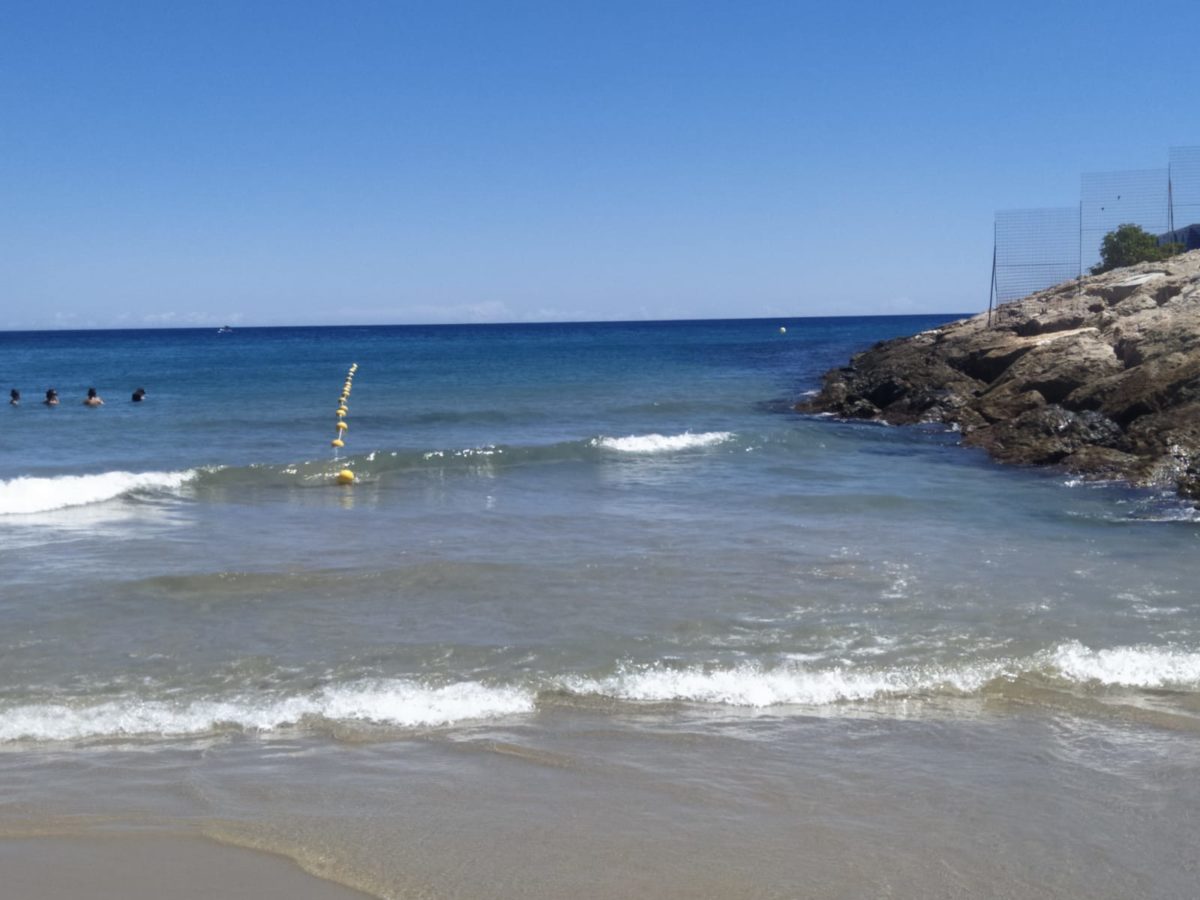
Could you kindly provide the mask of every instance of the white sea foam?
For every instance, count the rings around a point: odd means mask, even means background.
[[[791,705],[820,706],[842,702],[914,697],[932,694],[972,695],[997,679],[1012,680],[1028,673],[1048,674],[1073,683],[1099,682],[1104,685],[1149,688],[1200,688],[1200,654],[1175,649],[1123,647],[1093,651],[1077,643],[1067,643],[1029,658],[985,660],[957,667],[923,666],[884,668],[844,666],[825,669],[807,668],[800,659],[772,669],[749,663],[729,668],[648,666],[625,667],[607,678],[565,678],[561,686],[573,693],[636,701],[670,702],[679,701],[759,708]]]
[[[455,451],[436,450],[423,453],[423,459],[428,460],[439,458],[444,458],[448,456],[458,458],[487,457],[504,454],[504,449],[493,445],[474,448],[466,448]]]
[[[1107,685],[1151,688],[1200,686],[1200,653],[1168,648],[1140,647],[1120,647],[1093,651],[1076,641],[1057,646],[1048,656],[1048,664],[1066,679],[1079,682],[1097,682]]]
[[[195,476],[195,470],[170,472],[150,472],[136,473],[116,471],[87,475],[68,475],[44,478],[32,477],[20,477],[0,482],[0,515],[40,513],[65,508],[103,502],[137,490],[167,489],[177,488]]]
[[[617,452],[639,454],[670,452],[716,445],[734,438],[734,433],[721,431],[695,434],[689,432],[673,435],[652,434],[621,437],[598,437],[591,441],[592,446],[600,447]]]
[[[855,670],[847,669],[809,670],[799,666],[788,666],[772,669],[747,664],[727,669],[686,668],[674,669],[656,666],[625,670],[603,679],[570,679],[563,685],[574,693],[597,695],[640,701],[686,701],[760,708],[783,705],[826,705],[842,701],[858,701],[884,697],[907,696],[935,690],[948,690],[964,694],[976,691],[1003,671],[999,665],[984,665],[958,670],[935,668],[925,669]]]
[[[113,737],[202,735],[228,727],[254,732],[294,726],[306,719],[320,718],[333,721],[355,721],[403,727],[436,726],[532,711],[534,694],[517,688],[491,687],[474,682],[463,682],[433,688],[406,680],[352,683],[297,697],[244,696],[179,703],[130,697],[93,705],[54,703],[24,705],[0,710],[0,742],[22,740],[57,741]]]

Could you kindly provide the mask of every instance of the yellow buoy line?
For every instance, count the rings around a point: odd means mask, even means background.
[[[348,429],[348,425],[344,420],[348,413],[348,402],[351,393],[353,378],[357,368],[357,363],[352,363],[348,371],[335,415],[335,435],[330,444],[334,449],[334,459],[338,459],[338,450],[345,446],[345,434]],[[343,468],[336,476],[336,481],[340,484],[352,484],[355,479],[354,472],[348,468]]]

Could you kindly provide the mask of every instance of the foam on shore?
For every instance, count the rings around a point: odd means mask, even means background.
[[[462,682],[434,688],[410,681],[394,680],[359,683],[330,688],[307,695],[285,697],[262,695],[188,701],[148,700],[131,696],[96,704],[49,703],[29,704],[0,711],[0,741],[64,741],[119,737],[174,737],[197,736],[231,728],[254,733],[299,725],[306,719],[359,722],[404,727],[436,726],[530,711],[534,702],[533,694],[516,688],[490,687],[474,682]]]
[[[569,679],[564,686],[575,693],[606,696],[624,700],[665,702],[680,701],[758,708],[791,705],[821,706],[846,701],[862,701],[893,696],[905,696],[938,691],[971,694],[999,674],[1002,668],[996,664],[960,669],[892,669],[856,671],[852,669],[809,670],[796,666],[769,669],[751,663],[726,669],[709,669],[694,667],[675,669],[659,666],[626,669],[603,679]]]
[[[914,698],[933,695],[970,696],[999,680],[1010,682],[1029,676],[1046,677],[1075,686],[1191,690],[1200,689],[1200,652],[1154,647],[1121,647],[1094,651],[1074,641],[1024,659],[983,660],[958,666],[842,667],[814,670],[794,664],[768,668],[752,662],[728,668],[693,666],[678,668],[660,664],[621,667],[614,675],[600,678],[571,677],[563,680],[562,687],[572,693],[635,701],[703,703],[755,708],[793,705],[814,706],[892,698]]]
[[[254,733],[294,727],[320,727],[321,722],[352,722],[404,728],[452,726],[460,723],[533,712],[541,689],[634,702],[682,702],[756,708],[829,705],[878,700],[978,695],[990,685],[1016,683],[1029,676],[1057,681],[1068,687],[1200,690],[1200,653],[1168,648],[1128,647],[1094,650],[1072,641],[1023,659],[982,660],[957,666],[840,667],[816,670],[794,662],[772,667],[752,662],[730,667],[676,666],[665,663],[620,666],[611,676],[566,675],[526,685],[489,685],[469,680],[436,687],[405,679],[354,682],[300,695],[250,694],[185,701],[128,696],[93,704],[85,700],[31,703],[0,710],[0,741],[61,741],[137,737],[188,737],[232,730]]]

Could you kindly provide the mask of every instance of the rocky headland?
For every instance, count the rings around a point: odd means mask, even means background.
[[[999,307],[989,321],[986,313],[913,336],[883,342],[854,357],[848,366],[827,373],[820,394],[797,405],[798,410],[899,424],[939,423],[961,430],[963,443],[983,448],[1003,463],[1056,466],[1089,477],[1126,480],[1137,485],[1171,487],[1184,497],[1200,499],[1200,250],[1163,261],[1143,264],[1065,283]]]

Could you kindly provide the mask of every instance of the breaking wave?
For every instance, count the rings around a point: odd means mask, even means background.
[[[1192,690],[1200,689],[1200,653],[1171,648],[1129,647],[1093,650],[1073,641],[1028,658],[982,661],[961,666],[907,666],[888,668],[856,668],[810,669],[793,664],[773,668],[751,663],[725,668],[696,666],[676,668],[662,664],[620,667],[613,675],[599,678],[572,677],[563,680],[562,687],[571,693],[633,701],[688,702],[759,708],[790,705],[821,706],[844,702],[943,695],[970,696],[994,684],[1011,684],[1033,675],[1063,682],[1068,686]]]
[[[1103,685],[1146,688],[1177,688],[1200,687],[1200,654],[1171,648],[1123,647],[1099,650],[1092,650],[1077,642],[1071,642],[1059,646],[1049,654],[1050,667],[1065,679],[1080,682],[1094,682]]]
[[[660,663],[618,666],[611,675],[595,677],[579,675],[544,676],[525,684],[488,684],[466,680],[438,687],[406,679],[359,681],[298,695],[250,694],[187,701],[129,696],[92,703],[85,698],[0,707],[0,742],[203,736],[230,729],[254,734],[285,728],[320,728],[323,723],[356,723],[403,728],[438,727],[534,712],[540,696],[569,695],[633,702],[676,702],[762,709],[787,706],[822,707],[848,703],[1004,694],[1032,681],[1043,688],[1057,682],[1062,690],[1153,689],[1190,693],[1200,690],[1200,652],[1169,648],[1128,647],[1094,650],[1072,641],[1023,659],[979,661],[959,666],[925,666],[809,668],[795,661],[773,667],[755,663],[724,667]]]
[[[298,725],[308,720],[350,721],[404,727],[437,726],[531,711],[534,705],[533,694],[516,688],[490,687],[474,682],[462,682],[434,688],[409,681],[385,681],[333,687],[309,695],[288,697],[248,696],[180,702],[129,697],[93,705],[58,703],[29,704],[0,711],[0,741],[63,741],[119,737],[175,737],[203,735],[230,728],[250,732],[268,731]]]
[[[196,476],[195,470],[172,472],[152,472],[136,473],[116,471],[87,475],[67,475],[52,477],[18,477],[6,481],[0,480],[0,515],[42,513],[64,508],[103,502],[138,491],[176,489]]]
[[[616,452],[638,454],[672,452],[715,445],[728,441],[734,437],[733,433],[722,431],[694,434],[689,432],[673,435],[652,434],[621,437],[599,437],[592,440],[592,445]]]
[[[987,666],[959,671],[935,669],[924,671],[915,669],[871,670],[807,670],[799,667],[765,668],[752,663],[727,669],[684,668],[679,670],[658,666],[622,670],[610,677],[598,679],[569,679],[564,686],[574,693],[637,701],[683,701],[760,708],[787,705],[826,705],[847,701],[861,701],[892,696],[908,696],[940,690],[963,694],[973,693],[1002,672],[1000,666]]]

